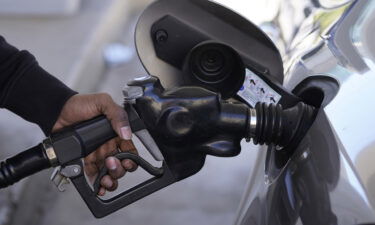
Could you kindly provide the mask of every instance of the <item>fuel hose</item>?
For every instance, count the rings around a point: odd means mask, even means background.
[[[42,170],[46,169],[51,167],[51,164],[47,156],[42,144],[38,144],[40,145],[35,146],[20,153],[0,163],[0,188],[4,188],[17,182],[22,179]]]

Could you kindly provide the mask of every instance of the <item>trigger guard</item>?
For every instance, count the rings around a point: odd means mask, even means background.
[[[141,157],[136,154],[132,153],[125,152],[121,152],[111,157],[115,157],[120,160],[130,159],[146,171],[151,175],[158,177],[162,176],[164,172],[164,170],[162,167],[160,168],[152,166],[152,165]],[[93,185],[94,192],[97,196],[98,195],[100,188],[100,182],[103,177],[108,174],[108,170],[104,165],[103,167],[100,171]]]

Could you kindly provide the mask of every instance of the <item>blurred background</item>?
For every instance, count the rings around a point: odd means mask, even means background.
[[[133,36],[138,16],[152,0],[0,0],[0,33],[10,43],[19,48],[28,50],[35,55],[42,67],[71,87],[81,93],[98,92],[107,92],[121,105],[122,99],[121,89],[129,79],[146,74],[137,56]],[[164,189],[105,218],[98,220],[93,217],[74,188],[69,184],[65,192],[59,193],[49,180],[52,171],[45,171],[21,182],[10,188],[0,191],[0,225],[36,224],[41,225],[85,224],[170,225],[200,224],[215,225],[232,224],[248,177],[252,169],[256,153],[256,148],[248,148],[235,158],[218,158],[208,157],[204,168],[196,175]],[[3,159],[41,141],[44,136],[37,126],[26,122],[6,110],[0,109],[0,158]],[[278,6],[277,1],[235,0],[220,0],[219,2],[231,8],[257,24],[261,24],[275,16]],[[140,169],[122,180],[122,184],[126,185],[146,179],[147,175]],[[140,146],[141,155],[145,153]]]

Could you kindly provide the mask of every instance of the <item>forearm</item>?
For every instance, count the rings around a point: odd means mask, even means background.
[[[28,121],[38,124],[47,135],[50,132],[57,119],[64,104],[70,97],[76,93],[50,74],[40,67],[34,57],[28,51],[21,51],[8,44],[0,35],[0,107],[5,108],[15,113]]]

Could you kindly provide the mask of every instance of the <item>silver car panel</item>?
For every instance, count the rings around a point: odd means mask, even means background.
[[[248,187],[243,199],[236,224],[345,224],[349,225],[371,223],[375,224],[375,130],[375,105],[373,99],[375,95],[375,66],[374,62],[375,44],[373,40],[375,32],[375,0],[357,0],[330,8],[313,8],[311,14],[303,20],[298,31],[289,42],[284,40],[286,52],[284,66],[286,68],[284,84],[291,91],[308,77],[326,76],[335,79],[339,83],[339,88],[334,98],[327,101],[322,106],[312,127],[292,156],[281,166],[276,164],[278,155],[274,149],[264,149],[259,153],[256,166],[250,178]]]

